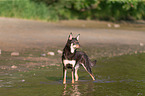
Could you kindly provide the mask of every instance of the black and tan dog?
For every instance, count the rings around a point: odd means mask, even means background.
[[[75,74],[75,81],[78,81],[78,76],[77,72],[79,68],[79,65],[82,65],[88,73],[89,73],[93,80],[95,80],[95,79],[92,73],[91,68],[93,66],[96,64],[96,60],[93,62],[91,62],[87,55],[84,52],[80,51],[76,51],[76,48],[77,50],[80,46],[79,41],[79,36],[80,34],[77,35],[76,38],[73,38],[72,34],[71,32],[68,38],[68,40],[63,50],[62,58],[63,68],[63,84],[66,84],[66,80],[67,68],[70,69],[72,69],[72,83],[74,83],[74,72]]]

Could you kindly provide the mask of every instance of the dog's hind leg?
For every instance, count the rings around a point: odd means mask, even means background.
[[[77,73],[79,68],[79,64],[78,63],[75,67],[75,81],[78,81],[78,77],[79,78]]]
[[[82,65],[84,68],[89,74],[94,81],[95,79],[92,73],[91,68],[86,68],[86,67],[82,62]]]

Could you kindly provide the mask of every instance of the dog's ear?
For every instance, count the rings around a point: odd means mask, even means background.
[[[73,36],[71,32],[68,39],[71,40],[72,40]]]
[[[76,37],[77,40],[79,40],[79,38],[80,34],[79,33]]]

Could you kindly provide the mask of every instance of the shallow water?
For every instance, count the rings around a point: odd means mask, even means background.
[[[144,96],[145,94],[145,65],[144,66],[145,58],[145,54],[138,54],[136,55],[126,55],[118,57],[108,58],[110,59],[104,59],[98,60],[97,66],[93,68],[93,72],[97,80],[93,81],[92,82],[91,78],[87,72],[86,73],[82,66],[79,71],[79,81],[74,83],[75,84],[71,84],[71,76],[70,71],[68,71],[67,80],[67,84],[62,84],[62,66],[52,67],[49,69],[45,68],[33,70],[28,72],[10,73],[1,74],[0,81],[0,96]]]
[[[59,96],[95,96],[99,95],[100,96],[144,96],[144,89],[143,84],[144,86],[145,82],[144,80],[139,81],[131,80],[109,81],[101,80],[92,81],[90,80],[79,80],[81,81],[74,83],[76,84],[71,84],[71,80],[68,80],[68,83],[64,85],[62,84],[62,80],[56,81],[49,81],[45,82],[41,81],[39,83],[35,84],[30,83],[26,81],[25,84],[24,82],[20,82],[21,81],[20,79],[17,83],[19,82],[19,83],[20,85],[15,86],[14,87],[12,83],[9,83],[9,86],[6,84],[1,90],[2,93],[0,93],[2,96],[39,96],[47,96],[49,95],[54,96],[52,95]],[[24,83],[23,84],[20,84],[20,83]]]

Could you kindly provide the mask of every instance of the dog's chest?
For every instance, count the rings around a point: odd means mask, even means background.
[[[64,65],[67,66],[65,65],[70,64],[74,67],[76,63],[76,60],[63,60]]]

